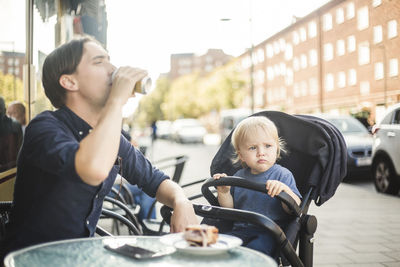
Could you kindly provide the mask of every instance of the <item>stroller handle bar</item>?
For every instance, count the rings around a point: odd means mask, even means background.
[[[210,187],[215,186],[237,186],[268,194],[267,193],[266,185],[263,183],[259,183],[248,180],[240,177],[232,176],[226,176],[219,179],[210,178],[203,184],[201,189],[204,196],[212,206],[219,206],[219,204],[216,196],[211,192]],[[276,196],[281,202],[285,203],[292,212],[296,217],[300,217],[302,212],[300,207],[290,195],[283,191]]]

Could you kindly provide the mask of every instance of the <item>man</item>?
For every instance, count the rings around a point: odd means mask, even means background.
[[[16,166],[16,160],[19,149],[22,142],[22,134],[23,136],[21,125],[17,122],[6,116],[6,108],[4,99],[0,96],[0,172],[5,171]]]
[[[23,133],[24,133],[26,125],[26,110],[24,104],[19,101],[14,101],[10,103],[7,110],[7,115],[11,118],[15,119],[17,121],[21,124]]]
[[[186,225],[198,223],[192,205],[184,195],[183,190],[162,172],[152,167],[149,161],[121,135],[122,115],[122,106],[133,93],[134,84],[147,75],[145,71],[129,67],[123,67],[119,69],[112,84],[111,75],[116,68],[110,63],[108,54],[99,43],[89,38],[74,40],[58,48],[48,55],[43,66],[43,84],[46,95],[58,110],[53,112],[45,111],[32,120],[26,129],[24,143],[19,156],[13,206],[5,240],[2,242],[4,255],[10,251],[31,245],[56,240],[93,236],[99,218],[104,197],[109,193],[118,172],[131,183],[136,184],[151,196],[174,209],[174,213],[171,219],[171,232],[183,231]]]

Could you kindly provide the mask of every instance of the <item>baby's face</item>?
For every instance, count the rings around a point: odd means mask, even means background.
[[[238,154],[241,161],[245,163],[251,170],[251,174],[258,174],[264,172],[274,165],[276,161],[277,157],[277,153],[278,145],[277,141],[262,129],[257,129],[255,132],[245,138],[239,146]]]

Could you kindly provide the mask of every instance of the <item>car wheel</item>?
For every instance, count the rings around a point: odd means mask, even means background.
[[[400,188],[400,184],[398,183],[396,175],[393,167],[390,161],[382,157],[382,158],[377,159],[377,160],[373,167],[373,174],[375,187],[378,192],[395,195],[398,193]]]

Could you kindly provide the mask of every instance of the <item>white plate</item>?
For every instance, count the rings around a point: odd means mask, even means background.
[[[183,233],[177,233],[165,235],[160,238],[160,241],[165,244],[174,246],[178,251],[193,254],[202,255],[206,255],[219,254],[225,252],[242,244],[242,240],[234,236],[220,234],[216,243],[211,245],[207,247],[194,247],[189,245],[183,237]]]

